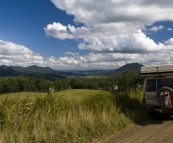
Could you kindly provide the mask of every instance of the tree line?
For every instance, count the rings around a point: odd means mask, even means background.
[[[121,90],[127,90],[134,89],[139,86],[143,84],[143,79],[135,74],[133,71],[128,70],[124,72],[119,76],[114,77],[96,78],[81,78],[81,79],[74,77],[67,80],[68,79],[64,79],[62,80],[58,79],[54,81],[50,81],[45,79],[42,77],[38,78],[34,77],[26,77],[22,76],[12,77],[0,77],[0,93],[19,92],[32,91],[47,92],[48,88],[52,87],[55,91],[59,91],[69,89],[67,88],[78,89],[93,89],[97,90],[98,89],[109,90],[112,85],[118,85],[120,91]]]
[[[52,82],[53,81],[46,80],[42,77],[39,78],[33,77],[15,76],[17,77],[1,77],[0,80],[0,93],[15,92],[33,91],[37,91],[42,92],[46,91],[47,93],[48,88],[53,87],[57,90],[63,90],[67,89],[69,85],[69,81],[65,80],[60,80],[58,79]]]

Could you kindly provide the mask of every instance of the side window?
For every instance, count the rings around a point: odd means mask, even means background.
[[[156,92],[156,79],[148,79],[146,83],[146,92]]]

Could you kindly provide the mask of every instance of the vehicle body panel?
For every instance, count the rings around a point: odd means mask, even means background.
[[[144,84],[143,85],[143,101],[145,102],[143,106],[147,111],[154,112],[158,112],[162,113],[164,112],[169,113],[173,113],[173,108],[168,110],[169,109],[162,109],[161,104],[159,103],[157,98],[158,94],[158,90],[163,87],[171,87],[169,88],[173,89],[173,65],[163,65],[161,66],[142,67],[141,70],[141,76],[145,76]]]

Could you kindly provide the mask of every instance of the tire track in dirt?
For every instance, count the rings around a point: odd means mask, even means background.
[[[141,123],[141,125],[137,125],[130,129],[121,133],[118,137],[116,135],[114,136],[105,143],[173,143],[173,118],[172,118],[168,120],[159,120],[149,119],[151,120],[144,122],[146,123]]]

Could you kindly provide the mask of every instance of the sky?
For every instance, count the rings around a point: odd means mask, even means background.
[[[0,65],[15,66],[20,66],[25,67],[33,65],[44,67],[50,67],[57,70],[77,70],[100,69],[116,69],[128,63],[139,63],[146,66],[166,64],[173,64],[173,1],[169,0],[98,0],[16,0],[0,0]]]

